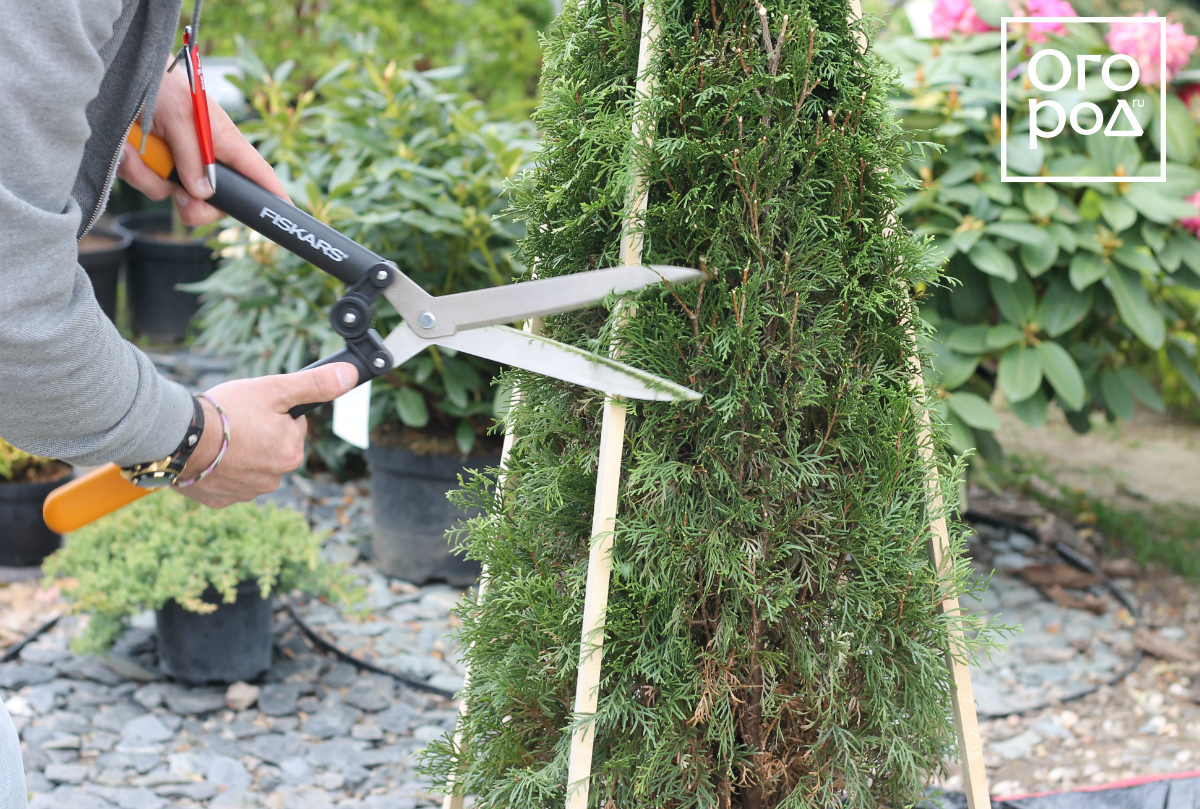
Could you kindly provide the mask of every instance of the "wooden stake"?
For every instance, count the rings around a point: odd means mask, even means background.
[[[505,470],[515,441],[515,429],[511,420],[506,428],[500,462],[501,473],[497,482],[497,497],[503,497],[506,492],[511,490],[514,480]],[[443,798],[443,809],[463,809],[465,793],[454,791],[455,775],[452,773],[446,782],[450,790]],[[454,735],[453,746],[460,756],[459,763],[460,768],[465,763],[462,759],[464,741],[461,726],[461,720],[468,711],[465,699],[460,698],[459,711],[459,726]],[[484,600],[488,583],[488,573],[486,565],[481,572],[476,599],[476,605],[482,605]],[[535,318],[525,323],[523,329],[526,333],[540,334],[542,329],[542,318]],[[520,399],[520,388],[514,388],[510,402],[510,410],[517,405]],[[471,672],[469,666],[464,673],[464,683],[461,691],[465,691],[470,681]]]
[[[571,739],[567,785],[567,809],[588,809],[595,729],[593,719],[597,710],[604,638],[604,629],[612,562],[613,535],[620,494],[620,480],[626,413],[626,405],[619,398],[607,397],[604,403],[595,495],[574,713],[577,724]],[[635,144],[647,143],[654,137],[643,115],[644,104],[653,92],[655,80],[649,69],[658,35],[657,24],[651,10],[651,0],[644,2],[631,137]],[[631,204],[620,248],[622,264],[628,266],[642,263],[643,237],[636,229],[648,202],[648,184],[644,176],[637,175],[631,189]],[[633,315],[629,309],[621,308],[618,317]]]
[[[973,691],[968,664],[954,656],[955,647],[962,648],[964,638],[961,629],[951,629],[950,648],[946,649],[945,662],[951,676],[951,697],[964,789],[969,809],[990,809],[991,805]],[[945,516],[941,513],[944,507],[928,411],[925,406],[924,385],[920,360],[915,351],[916,345],[915,333],[910,324],[908,333],[913,349],[909,360],[912,373],[912,384],[918,412],[918,439],[921,457],[927,472],[928,511],[936,516],[931,523],[932,536],[927,550],[931,561],[938,573],[948,578],[953,573],[950,569],[948,528]],[[940,606],[943,613],[957,617],[962,613],[956,596],[943,601]],[[862,12],[860,0],[850,0],[852,20],[861,19]],[[865,35],[860,32],[858,38],[860,46],[865,52],[867,44]]]

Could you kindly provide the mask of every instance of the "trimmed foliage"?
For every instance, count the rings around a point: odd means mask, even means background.
[[[629,146],[641,4],[587,0],[569,5],[549,37],[538,124],[546,139],[527,189],[517,191],[517,210],[528,222],[523,259],[545,277],[614,265],[633,170],[651,178],[650,208],[644,223],[647,261],[707,267],[713,278],[700,286],[644,292],[627,326],[597,309],[548,319],[547,335],[602,351],[615,339],[622,359],[702,391],[698,404],[633,404],[629,421],[597,728],[592,804],[599,807],[867,807],[912,805],[954,745],[944,655],[955,619],[940,614],[939,601],[968,587],[956,537],[951,569],[940,581],[926,558],[930,519],[908,324],[919,322],[907,290],[936,276],[922,246],[888,220],[902,191],[893,181],[910,149],[886,102],[891,74],[857,45],[863,34],[843,0],[785,0],[770,10],[770,41],[783,40],[777,56],[767,50],[754,7],[730,0],[655,5],[662,27],[658,91],[649,106],[653,148]],[[465,657],[472,667],[462,758],[445,741],[431,745],[427,767],[436,780],[465,765],[456,783],[486,808],[563,806],[603,397],[530,374],[513,373],[523,398],[507,414],[516,431],[509,488],[500,499],[478,478],[470,494],[488,512],[464,530],[466,553],[486,564],[490,583],[482,606],[464,616]],[[944,495],[950,504],[956,470],[942,467]]]

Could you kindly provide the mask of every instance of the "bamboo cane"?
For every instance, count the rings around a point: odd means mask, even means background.
[[[951,628],[950,647],[946,650],[945,662],[951,676],[951,700],[964,787],[969,809],[987,809],[991,806],[976,709],[968,664],[954,655],[954,647],[962,648],[963,636],[960,628]],[[908,335],[914,349],[908,360],[913,374],[911,383],[916,399],[915,406],[918,413],[918,439],[922,461],[927,471],[928,510],[933,516],[928,554],[937,573],[949,577],[949,536],[935,455],[929,415],[926,405],[921,363],[915,351],[915,333],[910,324]],[[939,606],[943,613],[957,618],[961,613],[958,598],[946,598]],[[852,20],[862,19],[861,0],[850,0]],[[867,45],[865,34],[860,32],[858,36],[860,46],[865,52]]]
[[[497,483],[497,497],[503,497],[506,492],[511,490],[513,479],[506,470],[515,439],[515,427],[510,419],[505,431],[500,462],[501,471]],[[465,793],[454,789],[456,777],[452,772],[447,781],[448,790],[443,799],[443,809],[463,809],[464,805]],[[483,604],[488,584],[488,573],[486,565],[481,573],[475,602],[477,606]],[[462,759],[464,739],[461,727],[456,730],[453,740],[453,748],[460,754],[459,766],[464,765]],[[534,318],[524,324],[523,331],[532,334],[540,334],[542,329],[542,318]],[[509,410],[516,406],[520,399],[520,388],[513,387]],[[459,707],[459,724],[468,711],[465,699],[460,698]],[[469,667],[465,670],[462,691],[465,691],[470,682],[471,672]]]
[[[577,723],[571,737],[567,783],[567,809],[587,809],[589,796],[595,731],[594,716],[597,711],[604,638],[604,629],[612,562],[613,535],[620,494],[620,477],[627,407],[621,399],[609,396],[604,403],[586,587],[574,714]],[[650,0],[645,0],[643,11],[632,126],[633,144],[649,143],[654,136],[643,114],[644,105],[654,90],[655,80],[649,69],[658,35],[657,22],[652,13]],[[643,240],[636,223],[646,209],[648,200],[648,182],[640,173],[635,178],[630,194],[631,202],[620,249],[622,263],[628,267],[642,262]],[[628,308],[619,314],[631,315]]]

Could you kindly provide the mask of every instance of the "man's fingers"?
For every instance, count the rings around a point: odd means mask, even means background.
[[[191,227],[196,227],[223,219],[224,214],[205,201],[196,198],[181,189],[175,188],[175,202],[181,221]]]
[[[277,377],[277,381],[279,393],[278,402],[283,412],[297,405],[330,401],[346,393],[357,384],[358,371],[351,363],[332,363],[332,364]]]

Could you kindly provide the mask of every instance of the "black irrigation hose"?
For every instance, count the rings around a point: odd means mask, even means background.
[[[15,660],[23,649],[43,634],[55,626],[59,620],[61,616],[55,616],[32,632],[19,642],[8,649],[0,659],[0,663],[6,663]]]
[[[1144,658],[1145,652],[1138,648],[1131,663],[1107,681],[1091,686],[1057,699],[1007,712],[991,714],[979,714],[980,719],[993,720],[1040,711],[1050,707],[1081,699],[1098,691],[1102,686],[1116,686],[1136,669]],[[1055,542],[1055,550],[1065,561],[1089,574],[1101,576],[1106,587],[1119,602],[1128,610],[1135,620],[1135,628],[1140,625],[1141,620],[1139,608],[1133,598],[1123,591],[1088,559],[1062,542]],[[968,522],[979,522],[1016,531],[1028,535],[1032,533],[1029,527],[1010,519],[968,509],[962,516]]]
[[[454,699],[454,692],[439,688],[390,670],[378,666],[353,656],[321,637],[301,619],[289,601],[280,599],[286,610],[306,637],[320,649],[360,669],[391,677],[404,686],[436,695],[448,700]]]

